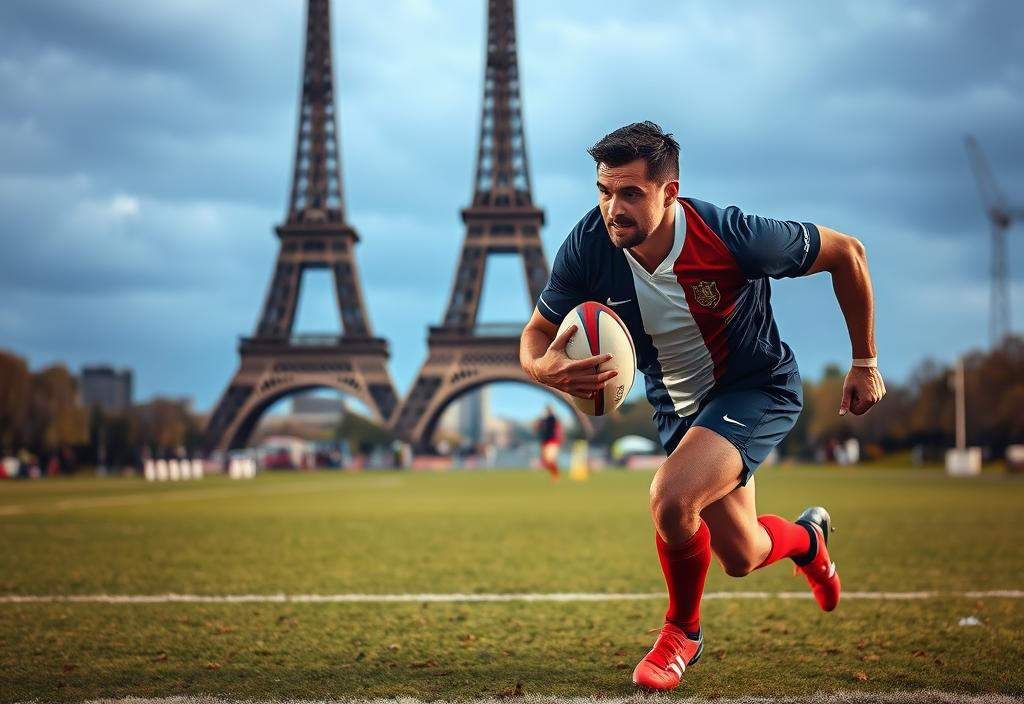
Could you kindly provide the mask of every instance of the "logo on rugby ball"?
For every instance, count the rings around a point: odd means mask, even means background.
[[[696,302],[703,307],[713,309],[721,302],[721,295],[717,288],[716,282],[712,281],[700,281],[692,285]]]

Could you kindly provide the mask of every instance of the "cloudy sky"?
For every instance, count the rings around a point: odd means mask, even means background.
[[[544,240],[549,259],[574,222],[594,204],[593,166],[584,150],[603,134],[627,122],[652,118],[682,143],[683,194],[779,218],[812,220],[855,235],[866,244],[875,284],[880,365],[890,379],[901,382],[924,356],[950,361],[959,351],[987,345],[989,233],[963,146],[965,132],[977,135],[1008,198],[1024,206],[1024,3],[906,0],[887,2],[649,2],[643,15],[616,0],[520,1],[517,10],[526,129],[535,200],[548,211]],[[146,0],[5,0],[0,9],[0,346],[26,356],[34,368],[60,360],[72,367],[100,362],[135,368],[137,398],[160,394],[194,397],[200,411],[213,405],[237,366],[236,337],[253,332],[278,248],[272,229],[284,216],[294,146],[304,9],[299,0]],[[485,7],[483,0],[380,0],[335,2],[333,23],[345,195],[350,220],[363,237],[358,254],[372,326],[392,344],[392,372],[401,393],[408,389],[425,354],[425,328],[441,319],[463,233],[457,211],[468,203],[481,100]],[[807,377],[850,355],[848,337],[826,275],[774,284],[775,314]],[[485,320],[526,319],[529,303],[517,270],[509,260],[497,259],[485,290]],[[300,307],[303,331],[338,329],[324,277],[312,277]],[[1013,326],[1024,330],[1024,224],[1011,231]]]

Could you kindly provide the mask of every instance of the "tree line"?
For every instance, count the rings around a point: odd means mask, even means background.
[[[39,466],[43,472],[70,472],[80,465],[109,467],[140,466],[144,456],[175,456],[180,453],[192,454],[200,447],[203,429],[200,420],[179,402],[169,399],[157,399],[116,412],[106,412],[99,408],[84,408],[80,402],[77,379],[63,365],[55,364],[37,371],[31,371],[26,361],[17,355],[0,350],[0,456],[16,456],[25,464]]]
[[[60,471],[71,471],[77,466],[139,467],[144,457],[194,455],[202,445],[203,421],[178,401],[160,398],[115,413],[81,407],[76,379],[63,365],[54,365],[32,372],[23,358],[0,350],[0,456],[17,456],[34,461],[45,471],[56,465]],[[818,381],[803,380],[804,409],[797,423],[780,448],[784,456],[813,460],[817,450],[830,441],[854,437],[877,455],[915,448],[926,458],[937,459],[955,442],[955,402],[951,379],[952,369],[931,359],[919,364],[904,385],[888,383],[885,399],[863,417],[837,415],[846,370],[830,365]],[[992,350],[971,352],[964,357],[968,445],[981,445],[991,457],[1002,457],[1008,444],[1024,443],[1024,336],[1008,336]],[[592,442],[607,445],[622,435],[637,434],[658,441],[649,406],[644,400],[626,403],[609,418]],[[336,431],[337,437],[355,436],[375,441],[391,437],[386,431],[347,414]]]
[[[941,459],[945,450],[955,444],[955,402],[952,384],[952,368],[932,360],[925,360],[916,367],[904,385],[886,382],[887,394],[881,402],[864,416],[839,416],[838,411],[846,370],[836,365],[828,365],[819,381],[803,379],[804,408],[797,423],[779,449],[784,456],[813,460],[817,449],[832,440],[855,438],[877,455],[916,448],[927,459]],[[1024,336],[1008,336],[996,347],[987,351],[974,351],[964,356],[967,444],[981,446],[993,457],[1002,457],[1009,444],[1024,443]],[[596,436],[596,442],[607,443],[626,434],[638,434],[657,441],[649,405],[643,400],[623,405]]]

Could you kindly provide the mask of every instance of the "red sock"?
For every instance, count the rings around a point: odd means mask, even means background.
[[[801,563],[814,546],[811,534],[803,525],[792,522],[775,515],[764,515],[757,518],[758,522],[764,527],[768,534],[772,544],[768,557],[759,565],[758,569],[766,566],[786,557],[793,558]]]
[[[666,620],[681,628],[688,634],[696,634],[699,630],[699,608],[707,573],[711,560],[710,531],[702,520],[697,532],[681,545],[669,546],[656,532],[656,542],[661,565],[669,592],[669,607],[666,613]]]

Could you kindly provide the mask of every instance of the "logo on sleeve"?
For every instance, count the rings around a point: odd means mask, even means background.
[[[712,281],[698,281],[692,285],[695,301],[701,306],[706,308],[713,309],[717,307],[721,300],[721,295],[717,288],[716,282]]]

